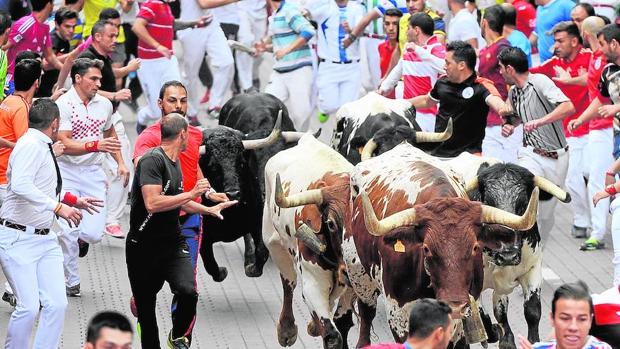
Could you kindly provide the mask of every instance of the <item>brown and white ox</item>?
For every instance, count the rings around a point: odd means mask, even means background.
[[[349,174],[353,167],[345,158],[310,135],[305,135],[299,141],[297,146],[281,151],[269,160],[265,168],[266,200],[263,216],[263,238],[272,258],[279,269],[284,292],[282,308],[277,327],[278,342],[283,346],[292,346],[298,337],[292,306],[293,293],[299,276],[301,281],[303,298],[311,313],[312,320],[308,325],[308,333],[313,336],[322,336],[325,348],[340,348],[346,345],[346,333],[352,325],[352,313],[340,314],[336,312],[339,299],[347,289],[340,247],[343,226],[350,223],[350,193]],[[348,303],[352,302],[352,292],[349,288]],[[342,336],[338,328],[344,328]]]
[[[446,301],[453,309],[453,316],[458,317],[467,313],[470,295],[477,299],[483,287],[483,275],[482,252],[478,240],[482,223],[495,223],[521,229],[530,227],[534,224],[537,210],[538,190],[533,193],[526,213],[521,217],[468,199],[458,176],[440,161],[407,143],[403,143],[383,154],[357,164],[351,175],[352,194],[354,198],[352,229],[344,232],[342,246],[350,283],[358,298],[358,308],[360,320],[360,335],[356,347],[363,347],[370,344],[370,330],[376,311],[378,294],[384,293],[388,324],[396,341],[404,342],[408,328],[408,317],[412,302],[419,298],[430,297]]]

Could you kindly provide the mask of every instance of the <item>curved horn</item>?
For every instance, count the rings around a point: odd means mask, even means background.
[[[481,219],[483,223],[504,225],[515,230],[527,230],[533,227],[536,221],[537,211],[538,205],[539,189],[536,187],[532,193],[525,213],[521,216],[516,215],[497,208],[485,205],[482,205],[482,210]]]
[[[279,174],[276,175],[275,192],[275,201],[278,206],[282,208],[287,208],[301,206],[309,204],[315,204],[320,205],[323,200],[321,190],[317,189],[307,190],[290,196],[286,196],[283,191]]]
[[[313,252],[320,255],[324,253],[327,248],[326,244],[319,240],[317,236],[315,231],[305,224],[300,221],[300,226],[298,227],[294,236],[301,241]]]
[[[466,182],[465,185],[464,189],[466,193],[467,193],[476,189],[478,189],[479,184],[477,175],[475,177]]]
[[[416,222],[415,208],[409,208],[394,214],[381,220],[378,220],[368,196],[364,190],[360,194],[362,202],[366,228],[371,235],[380,237],[399,227],[409,225],[414,225]]]
[[[368,140],[363,149],[361,155],[361,161],[363,161],[367,160],[371,158],[373,153],[376,149],[378,145],[374,140],[372,137],[370,140]]]
[[[253,140],[243,140],[242,142],[245,149],[249,150],[262,148],[270,145],[276,142],[281,133],[282,110],[279,110],[277,118],[274,127],[271,133],[265,138]]]
[[[201,145],[199,148],[199,153],[200,155],[204,155],[206,152],[206,147],[205,145]]]
[[[535,186],[555,197],[562,202],[567,203],[571,201],[571,197],[569,193],[563,190],[558,186],[549,180],[541,176],[534,176],[534,182]]]
[[[453,130],[453,122],[451,117],[448,121],[446,128],[443,132],[416,132],[415,135],[417,143],[430,142],[442,142],[448,140],[452,136]]]
[[[298,142],[306,133],[305,132],[291,131],[284,131],[280,134],[282,134],[282,138],[288,143],[294,142]]]

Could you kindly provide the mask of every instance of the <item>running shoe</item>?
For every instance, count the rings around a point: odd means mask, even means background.
[[[329,115],[325,114],[321,112],[318,113],[318,118],[321,123],[325,123],[329,119]]]
[[[80,286],[80,284],[77,284],[77,285],[69,287],[66,287],[66,295],[69,297],[81,297]]]
[[[190,347],[190,343],[188,338],[183,336],[175,339],[172,338],[172,331],[170,331],[168,338],[168,347],[172,349],[189,349]]]
[[[573,225],[571,229],[571,236],[575,238],[586,238],[587,236],[587,228],[581,227],[580,227]]]
[[[200,101],[200,104],[204,104],[208,103],[208,102],[210,98],[210,89],[207,89],[205,93],[205,94]]]
[[[79,253],[79,258],[84,257],[87,255],[89,248],[89,244],[81,239],[78,239]]]
[[[120,239],[124,239],[125,235],[121,229],[120,225],[116,224],[112,224],[107,226],[106,225],[105,232],[106,234],[112,237]]]
[[[601,249],[603,249],[605,246],[604,242],[599,241],[595,238],[591,237],[583,243],[580,247],[580,250],[585,251],[591,251]]]
[[[13,307],[17,306],[16,305],[16,298],[14,294],[10,293],[5,291],[3,295],[2,296],[2,300],[8,303]]]

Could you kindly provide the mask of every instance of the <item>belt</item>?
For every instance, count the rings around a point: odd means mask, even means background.
[[[552,158],[557,160],[559,157],[560,153],[561,152],[557,150],[555,151],[551,151],[545,150],[538,148],[533,148],[533,152],[544,157]],[[560,150],[567,151],[568,151],[568,146],[567,146]]]
[[[28,227],[20,224],[14,223],[2,218],[0,218],[0,225],[10,228],[26,232],[28,231]],[[46,229],[39,229],[35,228],[34,230],[34,234],[37,235],[45,235],[49,234],[50,229],[44,228]]]
[[[361,60],[358,59],[356,60],[340,61],[326,61],[325,59],[321,58],[320,57],[319,62],[329,62],[335,64],[346,64],[357,63]]]

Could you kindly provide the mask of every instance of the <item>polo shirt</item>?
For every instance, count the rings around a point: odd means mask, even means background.
[[[92,44],[78,56],[81,58],[98,59],[103,61],[104,65],[102,71],[102,75],[100,91],[101,90],[108,92],[116,92],[116,81],[114,73],[112,66],[112,62],[109,56],[106,56],[99,54]]]
[[[402,56],[404,49],[404,45],[408,42],[407,33],[409,23],[410,13],[406,13],[399,19],[399,35],[398,33],[399,46]],[[434,23],[434,35],[446,35],[445,29],[445,23],[441,17],[434,11],[427,7],[423,10],[433,19]]]
[[[452,137],[443,143],[427,143],[427,148],[431,155],[442,157],[455,157],[463,152],[478,153],[482,152],[482,141],[485,135],[486,121],[489,108],[486,101],[491,95],[500,96],[497,90],[491,81],[477,76],[475,72],[462,83],[454,83],[449,81],[446,76],[439,78],[429,94],[430,98],[439,103],[439,107],[435,125],[435,132],[442,132],[446,128],[449,118],[453,120],[454,131]]]
[[[100,12],[104,9],[109,8],[116,8],[118,1],[116,0],[85,0],[83,8],[84,19],[84,23],[82,33],[84,38],[85,38],[91,35],[91,31],[93,26],[99,19]],[[119,27],[119,32],[116,43],[125,43],[125,36],[123,27]]]
[[[186,149],[179,153],[179,160],[183,177],[183,190],[187,192],[191,191],[194,187],[197,181],[197,175],[200,156],[199,149],[203,142],[203,135],[201,130],[191,125],[188,127],[189,137]],[[133,159],[143,156],[148,150],[157,147],[161,145],[161,123],[158,121],[144,130],[136,139]],[[193,201],[200,202],[200,196]]]
[[[599,87],[602,72],[607,63],[605,56],[601,50],[598,50],[592,53],[592,58],[588,67],[587,83],[588,95],[590,102],[598,97],[601,101],[605,99],[601,94]],[[606,118],[595,118],[590,121],[589,126],[589,130],[599,130],[613,127],[613,115]]]
[[[8,141],[15,143],[28,129],[29,122],[28,119],[29,106],[22,97],[14,95],[9,95],[0,105],[0,136]],[[10,155],[13,149],[6,147],[0,147],[0,184],[7,184],[7,178],[6,173]]]
[[[15,59],[18,53],[22,51],[31,51],[42,54],[45,49],[51,47],[51,39],[49,25],[43,23],[39,23],[33,15],[29,15],[21,18],[12,24],[9,36],[9,42],[13,44],[11,48],[8,51],[8,59],[7,82],[12,81],[12,77],[14,70]]]
[[[269,24],[269,34],[272,38],[273,50],[275,52],[289,46],[301,36],[305,39],[306,43],[294,51],[287,54],[281,59],[275,61],[273,68],[276,72],[283,73],[292,71],[305,66],[312,66],[312,53],[307,41],[311,39],[316,33],[309,21],[302,15],[298,6],[293,4],[286,0],[282,0],[280,6],[272,16],[268,18]]]
[[[354,43],[345,49],[343,45],[343,41],[347,35],[344,29],[341,25],[342,21],[347,21],[350,27],[354,27],[364,17],[363,8],[355,1],[350,2],[344,7],[340,7],[333,1],[330,0],[326,2],[322,1],[314,1],[307,9],[311,13],[312,19],[319,24],[317,39],[317,54],[320,59],[335,62],[345,62],[360,59],[360,54],[359,43]]]
[[[172,44],[174,33],[173,27],[175,19],[168,4],[160,0],[148,0],[141,5],[137,17],[145,19],[147,23],[146,28],[148,32],[152,37],[157,39],[158,43],[166,47],[172,52],[173,47]],[[138,40],[138,57],[142,59],[155,59],[165,57],[157,50],[141,40]],[[183,1],[183,3],[195,2],[197,1]]]
[[[501,37],[493,43],[480,50],[479,55],[479,63],[478,72],[481,77],[488,79],[494,84],[500,95],[503,101],[507,98],[508,90],[504,77],[500,73],[499,61],[497,57],[503,49],[511,47],[510,43],[505,37]],[[489,110],[489,113],[487,117],[487,126],[497,126],[502,125],[503,120],[494,110]]]
[[[378,47],[380,62],[381,77],[385,76],[389,67],[392,55],[397,46],[396,44],[392,45],[389,40],[385,40],[385,41],[381,43]]]
[[[103,133],[112,127],[112,116],[113,110],[112,103],[107,99],[97,94],[91,99],[88,103],[84,104],[76,92],[75,87],[71,87],[66,93],[59,97],[56,102],[60,111],[60,118],[59,131],[71,131],[73,140],[84,142],[94,141],[103,139]],[[73,165],[102,165],[106,153],[101,152],[94,152],[81,155],[63,155],[58,158],[58,161]]]
[[[568,0],[551,0],[549,3],[543,6],[538,6],[536,12],[536,23],[535,32],[538,38],[537,43],[541,63],[552,57],[553,53],[551,50],[554,43],[554,36],[546,34],[558,23],[564,21],[571,21],[571,13],[572,9],[575,5],[575,2]]]
[[[528,37],[522,32],[516,29],[514,29],[507,39],[513,47],[520,48],[526,55],[528,59],[528,67],[532,67],[532,49],[531,44]]]
[[[516,11],[516,28],[521,32],[527,37],[535,30],[536,24],[536,10],[530,2],[526,0],[517,0],[512,3]]]
[[[477,39],[478,47],[479,49],[485,46],[485,42],[481,35],[481,30],[474,16],[466,9],[461,9],[451,20],[448,27],[447,42],[458,41],[465,41],[473,39]]]
[[[52,93],[53,86],[57,83],[60,71],[56,69],[52,69],[50,70],[44,71],[40,81],[40,85],[36,92],[35,97],[50,97]],[[52,50],[58,55],[62,55],[70,53],[70,45],[69,41],[64,40],[58,36],[56,31],[53,31],[51,35],[52,43]]]
[[[556,77],[555,67],[560,67],[569,72],[572,78],[587,72],[590,62],[593,53],[588,49],[582,48],[578,53],[575,58],[571,61],[554,56],[537,67],[530,68],[530,72],[543,74],[551,78]],[[582,125],[571,133],[567,129],[568,121],[578,118],[589,105],[588,89],[574,84],[565,84],[560,82],[554,81],[558,87],[572,102],[575,108],[575,113],[563,119],[564,132],[566,137],[579,137],[587,134],[589,129],[587,125]]]

